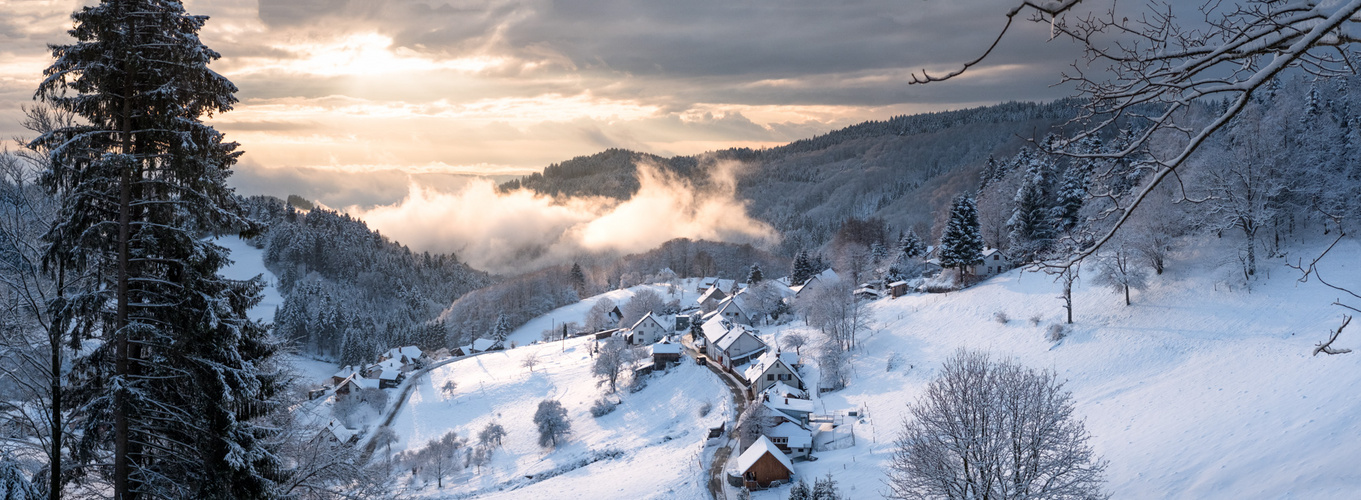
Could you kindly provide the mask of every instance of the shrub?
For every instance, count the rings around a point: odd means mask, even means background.
[[[1031,326],[1039,326],[1042,321],[1042,317],[1037,314],[1032,316],[1028,320]]]
[[[1000,324],[1007,324],[1009,321],[1009,317],[1005,312],[1001,311],[996,311],[993,316],[994,321]]]
[[[590,412],[593,417],[599,418],[611,413],[617,408],[618,404],[617,402],[611,401],[603,397],[594,402],[590,408]]]
[[[1046,338],[1052,342],[1057,342],[1065,338],[1068,333],[1068,329],[1067,325],[1060,323],[1053,323],[1047,329]]]
[[[712,411],[713,407],[713,402],[707,401],[701,405],[698,411],[699,413],[699,417],[705,417]]]

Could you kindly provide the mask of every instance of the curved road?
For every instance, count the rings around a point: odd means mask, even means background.
[[[710,466],[708,488],[714,500],[727,500],[727,489],[725,485],[724,470],[737,444],[736,420],[745,412],[748,401],[746,397],[746,386],[739,381],[731,374],[726,372],[722,367],[715,364],[712,359],[706,357],[705,365],[721,379],[728,387],[736,409],[733,419],[726,425],[728,432],[727,439],[723,445],[715,451]],[[693,345],[693,340],[688,343],[683,340],[688,336],[682,338],[682,342],[691,358],[696,358],[700,355]]]

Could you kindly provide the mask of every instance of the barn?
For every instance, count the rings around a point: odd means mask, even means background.
[[[738,458],[738,469],[748,490],[758,490],[789,481],[793,473],[791,460],[766,436],[761,436],[745,451]]]

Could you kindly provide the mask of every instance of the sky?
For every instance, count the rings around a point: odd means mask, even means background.
[[[743,165],[710,165],[718,188],[702,192],[685,182],[650,174],[635,200],[550,199],[530,193],[501,193],[494,184],[575,157],[617,147],[671,157],[735,147],[772,147],[865,121],[1015,100],[1048,101],[1072,92],[1054,84],[1080,54],[1069,40],[1049,41],[1049,26],[1022,22],[983,65],[946,84],[907,85],[912,71],[946,72],[981,53],[1003,26],[1010,0],[217,0],[186,0],[189,13],[210,16],[200,39],[223,56],[209,66],[239,86],[235,110],[206,119],[246,151],[229,182],[240,194],[299,195],[362,218],[374,229],[417,250],[455,253],[479,269],[509,273],[565,263],[584,256],[641,252],[678,237],[771,245],[780,239],[768,225],[750,218],[730,181]],[[70,43],[71,12],[93,0],[0,0],[0,139],[25,135],[18,123],[52,57],[47,45]]]
[[[456,188],[463,182],[447,174],[522,175],[559,161],[616,147],[670,156],[741,146],[767,148],[871,119],[1014,100],[1051,100],[1068,92],[1051,86],[1077,54],[1068,41],[1048,42],[1046,27],[1029,25],[1012,35],[986,67],[947,85],[907,86],[906,74],[919,69],[944,70],[978,53],[1003,24],[1004,0],[666,0],[190,0],[188,12],[210,16],[201,39],[224,57],[211,66],[239,86],[237,109],[210,120],[247,151],[233,183],[245,194],[310,194],[334,206],[385,204],[406,195],[411,182],[436,188]],[[20,135],[19,106],[31,103],[32,93],[51,57],[45,45],[69,42],[70,12],[87,2],[55,0],[5,0],[0,3],[0,138]]]

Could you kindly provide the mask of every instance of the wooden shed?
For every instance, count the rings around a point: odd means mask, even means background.
[[[788,482],[793,473],[791,460],[766,436],[762,436],[738,457],[738,470],[742,477],[745,485],[749,490],[757,490]]]

